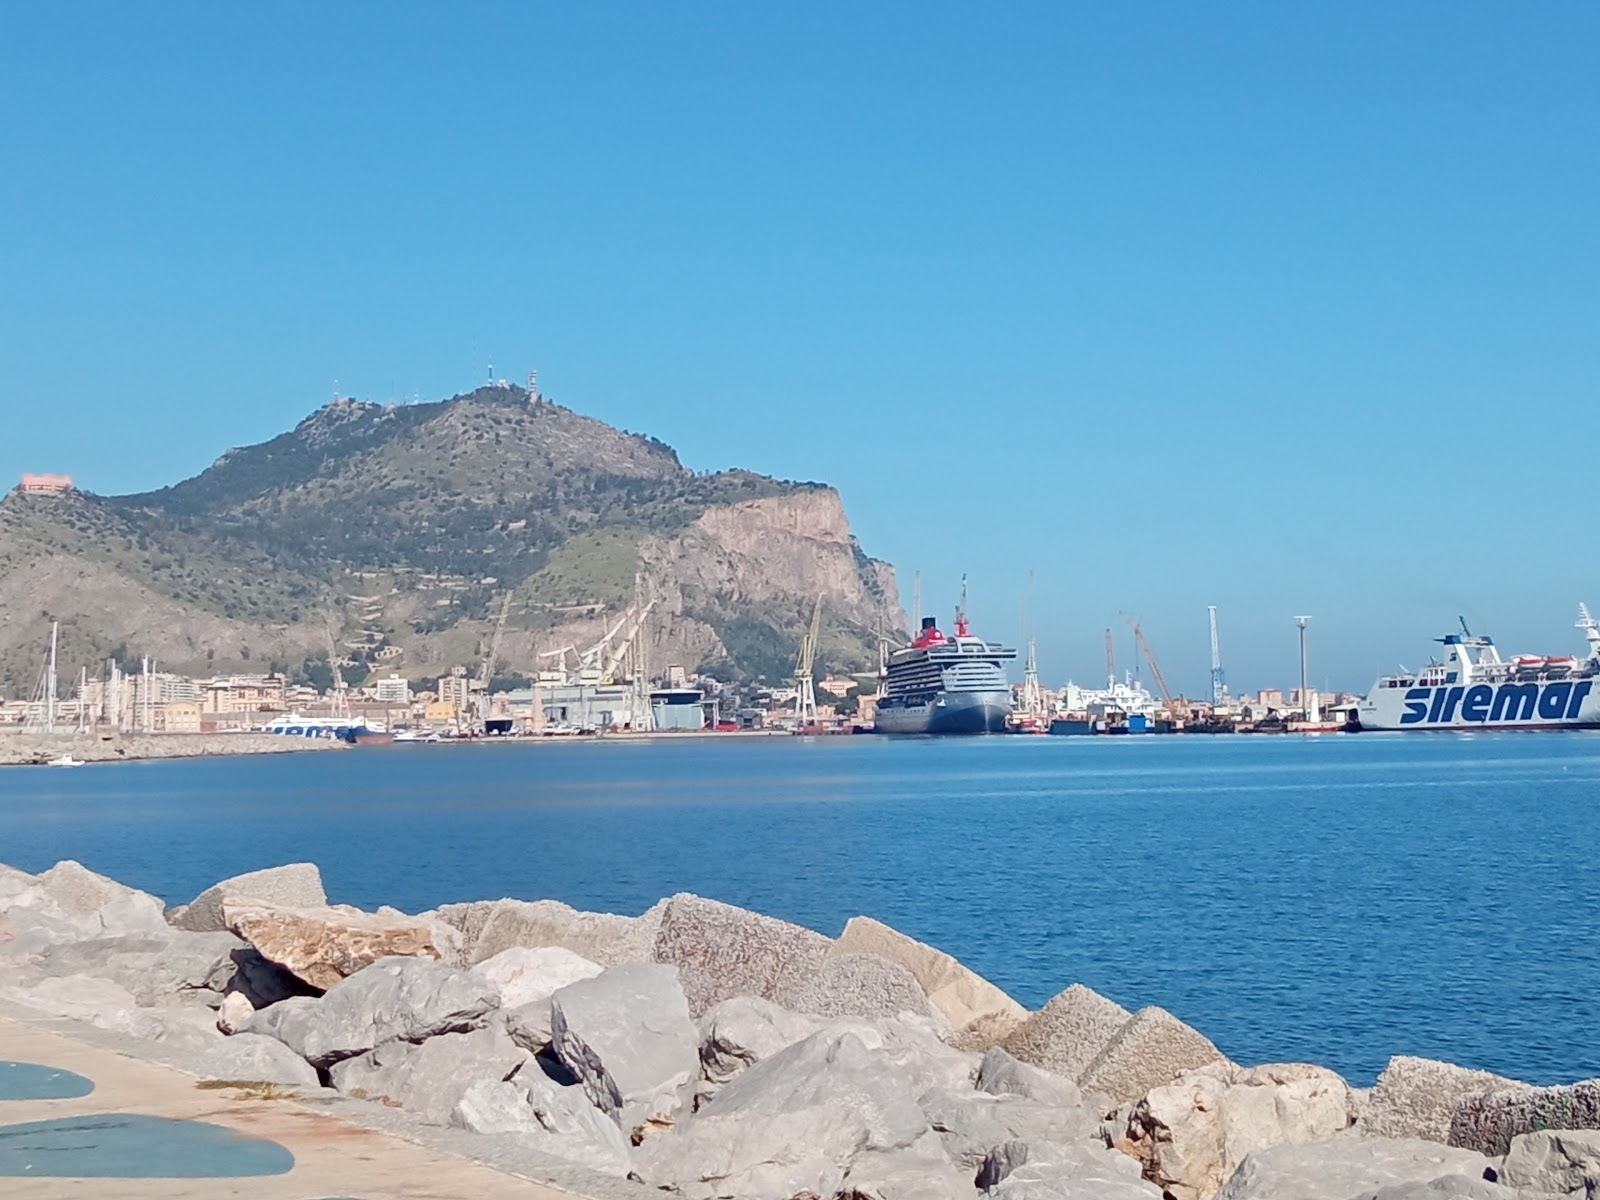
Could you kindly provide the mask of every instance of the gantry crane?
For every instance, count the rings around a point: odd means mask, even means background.
[[[822,608],[822,597],[819,593],[814,607],[809,630],[803,635],[797,662],[795,679],[797,692],[795,712],[795,725],[800,729],[816,725],[818,720],[813,671],[816,650],[820,635]]]

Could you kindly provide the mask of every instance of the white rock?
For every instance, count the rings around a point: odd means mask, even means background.
[[[470,1032],[443,1034],[416,1043],[390,1040],[361,1055],[334,1063],[329,1072],[333,1085],[343,1093],[373,1100],[387,1100],[433,1124],[448,1124],[459,1101],[474,1084],[503,1082],[532,1064],[532,1057],[498,1028],[481,1028]]]
[[[472,973],[493,982],[500,993],[502,1007],[510,1009],[547,999],[561,987],[600,975],[605,968],[563,947],[511,947],[471,967]]]
[[[239,1033],[208,1046],[199,1062],[199,1069],[203,1077],[216,1080],[261,1082],[312,1089],[321,1086],[316,1070],[276,1039],[250,1033]]]
[[[626,1132],[652,1117],[672,1112],[699,1072],[698,1037],[675,969],[666,965],[641,963],[615,967],[598,976],[563,987],[551,997],[551,1045],[558,1057],[583,1085],[595,1105],[615,1118]]]
[[[217,1028],[225,1034],[232,1035],[242,1032],[254,1017],[256,1010],[247,997],[242,992],[231,992],[224,997],[217,1013]]]
[[[223,914],[224,904],[248,900],[264,907],[320,909],[328,904],[318,866],[310,863],[295,863],[250,872],[221,881],[201,893],[171,922],[176,928],[199,932],[227,930]]]
[[[999,1200],[1160,1200],[1161,1190],[1140,1178],[1138,1161],[1114,1150],[1088,1148],[1075,1144],[1013,1144],[1006,1146],[1012,1166],[990,1193]]]
[[[675,1186],[688,1198],[737,1197],[741,1200],[784,1200],[808,1192],[832,1197],[858,1153],[897,1151],[912,1146],[929,1131],[929,1124],[915,1101],[909,1079],[880,1051],[869,1050],[853,1032],[827,1029],[753,1065],[720,1090],[690,1121],[644,1142],[635,1153],[636,1169],[647,1182]]]
[[[700,1019],[702,1076],[707,1083],[717,1086],[727,1083],[755,1063],[765,1059],[817,1032],[822,1025],[817,1019],[790,1012],[769,1001],[749,996],[738,996],[717,1004]]]
[[[1018,1095],[1042,1103],[1077,1108],[1083,1106],[1084,1100],[1081,1091],[1074,1082],[1048,1071],[1018,1061],[1000,1047],[993,1047],[985,1053],[980,1063],[975,1085],[978,1090],[993,1095]]]
[[[1563,1194],[1582,1191],[1588,1183],[1600,1184],[1600,1130],[1553,1130],[1520,1134],[1513,1139],[1510,1150],[1499,1173],[1501,1182],[1509,1186]]]
[[[498,994],[490,982],[428,959],[400,957],[382,960],[340,981],[319,999],[292,998],[258,1011],[251,1030],[276,1037],[317,1067],[357,1056],[389,1041],[419,1041],[445,1033],[465,1032],[482,1027],[498,1004]]]
[[[1299,1145],[1286,1144],[1250,1153],[1218,1194],[1218,1200],[1349,1200],[1391,1185],[1425,1183],[1451,1175],[1480,1180],[1493,1161],[1475,1152],[1417,1139],[1390,1139],[1347,1135],[1332,1141]]]
[[[1097,1131],[1097,1124],[1084,1109],[1041,1104],[1017,1095],[996,1096],[980,1092],[933,1089],[923,1094],[918,1102],[932,1128],[940,1134],[945,1154],[972,1177],[994,1147],[1014,1140],[1032,1143],[1083,1143],[1086,1147]]]
[[[1348,1086],[1341,1077],[1322,1068],[1298,1063],[1245,1070],[1224,1066],[1188,1074],[1173,1084],[1152,1089],[1133,1107],[1118,1141],[1146,1162],[1145,1176],[1161,1186],[1176,1200],[1210,1200],[1250,1153],[1283,1143],[1323,1142],[1345,1131],[1350,1123]]]
[[[572,1161],[606,1174],[624,1176],[631,1168],[628,1142],[615,1122],[592,1107],[579,1088],[563,1088],[531,1071],[514,1082],[481,1082],[471,1085],[458,1100],[450,1116],[450,1124],[479,1133],[516,1135],[520,1141],[542,1152]]]

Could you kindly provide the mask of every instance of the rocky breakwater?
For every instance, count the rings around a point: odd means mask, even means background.
[[[36,876],[0,866],[0,998],[27,1014],[67,1017],[117,1032],[212,1079],[279,1083],[311,1097],[353,1096],[420,1125],[447,1126],[491,1158],[510,1142],[571,1184],[573,1170],[613,1177],[594,1189],[710,1200],[1155,1200],[1537,1200],[1594,1195],[1600,1176],[1600,1080],[1547,1089],[1417,1058],[1394,1058],[1373,1089],[1353,1089],[1334,1072],[1308,1064],[1236,1065],[1200,1033],[1157,1007],[1131,1012],[1077,984],[1032,1013],[948,955],[864,917],[834,937],[691,895],[672,896],[638,917],[579,912],[556,902],[507,900],[457,905],[418,915],[330,906],[315,866],[297,863],[223,881],[178,909],[66,861]]]
[[[0,765],[43,765],[63,756],[90,763],[215,756],[339,750],[348,748],[344,742],[329,738],[290,737],[267,733],[183,733],[84,735],[16,730],[0,732]]]

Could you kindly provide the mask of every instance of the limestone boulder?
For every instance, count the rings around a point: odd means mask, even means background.
[[[426,959],[396,958],[383,960],[336,984],[322,998],[291,998],[259,1011],[251,1022],[252,1031],[275,1037],[315,1066],[328,1067],[392,1041],[418,1042],[447,1033],[466,1033],[484,1026],[500,999],[489,981]]]
[[[262,1009],[291,997],[320,995],[323,989],[316,988],[264,957],[253,946],[245,945],[228,953],[229,962],[219,967],[218,974],[223,994],[242,993],[255,1009]]]
[[[951,1163],[944,1153],[939,1136],[931,1130],[906,1148],[883,1151],[868,1150],[857,1155],[848,1167],[838,1195],[853,1200],[974,1200],[973,1176],[971,1172]]]
[[[906,967],[871,954],[828,954],[812,974],[787,977],[773,998],[779,1005],[796,1012],[826,1017],[895,1018],[907,1013],[945,1023],[930,1004],[915,976]]]
[[[141,1004],[156,1005],[181,1001],[191,1001],[213,1007],[220,1004],[227,980],[232,974],[231,954],[244,944],[235,936],[226,932],[199,933],[175,932],[130,985],[130,989]]]
[[[1453,1175],[1422,1182],[1392,1184],[1360,1192],[1348,1200],[1565,1200],[1565,1198],[1532,1193],[1507,1187],[1481,1178]]]
[[[39,1012],[100,1025],[120,1013],[138,1008],[137,1001],[130,991],[108,979],[87,975],[72,975],[41,977],[35,971],[21,972],[8,969],[0,978],[0,994]]]
[[[883,1153],[911,1147],[930,1130],[907,1077],[879,1051],[870,1050],[852,1031],[824,1030],[748,1068],[720,1091],[691,1119],[646,1141],[635,1151],[635,1169],[647,1183],[675,1189],[692,1200],[733,1197],[743,1200],[785,1200],[810,1193],[820,1197],[834,1197],[856,1157],[867,1151]]]
[[[594,1105],[612,1117],[627,1133],[650,1118],[671,1113],[686,1097],[699,1071],[699,1039],[675,968],[661,964],[637,963],[614,967],[597,976],[568,985],[551,996],[551,1048],[583,1086]]]
[[[1117,1103],[1136,1098],[1189,1072],[1226,1061],[1220,1051],[1202,1035],[1159,1007],[1145,1007],[1128,1020],[1077,1078],[1086,1093],[1102,1095]]]
[[[208,888],[169,920],[174,927],[195,932],[212,932],[228,930],[224,913],[225,905],[247,903],[264,908],[321,910],[328,904],[319,869],[312,863],[295,863],[255,871],[226,879]]]
[[[1498,1171],[1499,1181],[1510,1187],[1567,1195],[1591,1195],[1600,1190],[1600,1130],[1548,1130],[1521,1134],[1512,1139],[1511,1147],[1503,1165]]]
[[[1329,1141],[1305,1144],[1285,1144],[1249,1153],[1218,1194],[1218,1200],[1352,1200],[1395,1185],[1427,1184],[1445,1177],[1458,1176],[1481,1181],[1492,1160],[1474,1152],[1418,1139],[1393,1139],[1364,1136],[1348,1136]]]
[[[972,971],[950,955],[868,917],[852,917],[830,950],[830,954],[870,954],[905,967],[916,979],[931,1006],[945,1019],[958,1039],[978,1030],[1011,1030],[1027,1017],[1026,1009],[997,986]]]
[[[202,1078],[219,1081],[265,1083],[309,1089],[320,1087],[319,1076],[314,1068],[277,1039],[246,1032],[207,1044],[195,1068]]]
[[[1162,1200],[1159,1189],[1140,1178],[1138,1162],[1116,1151],[1073,1143],[1036,1143],[1014,1142],[996,1148],[983,1166],[980,1176],[989,1186],[989,1195],[1006,1200]]]
[[[976,1090],[993,1095],[1016,1095],[1040,1103],[1080,1109],[1085,1104],[1082,1092],[1073,1081],[1019,1061],[999,1047],[993,1047],[982,1057],[975,1082]]]
[[[1545,1088],[1518,1087],[1487,1092],[1460,1102],[1452,1118],[1449,1145],[1472,1149],[1488,1155],[1506,1155],[1518,1135],[1546,1130],[1577,1130],[1600,1129],[1600,1078],[1567,1085]]]
[[[817,1019],[793,1013],[767,1000],[740,995],[712,1007],[699,1021],[701,1077],[713,1090],[729,1082],[748,1068],[817,1032],[821,1024]]]
[[[451,1123],[453,1110],[474,1084],[503,1082],[527,1068],[537,1071],[531,1055],[511,1041],[502,1028],[485,1027],[468,1032],[441,1034],[418,1042],[388,1041],[365,1053],[335,1063],[328,1072],[333,1086],[346,1095],[385,1102],[416,1114],[421,1120],[440,1125]]]
[[[228,1036],[243,1032],[254,1017],[256,1010],[245,995],[240,992],[231,992],[224,996],[217,1012],[217,1029]]]
[[[1447,1143],[1456,1109],[1464,1101],[1492,1091],[1530,1090],[1525,1084],[1487,1072],[1467,1069],[1448,1063],[1407,1056],[1392,1057],[1366,1100],[1360,1127],[1363,1132],[1384,1137],[1419,1138]]]
[[[1132,1014],[1118,1004],[1080,984],[1074,984],[1053,998],[1038,1012],[1027,1017],[1003,1043],[1003,1048],[1017,1060],[1076,1081],[1131,1018]]]
[[[821,970],[831,945],[830,940],[811,930],[767,916],[689,894],[678,894],[666,901],[654,947],[654,960],[678,967],[692,1016],[698,1017],[722,1001],[738,995],[748,995],[783,1003],[783,997],[803,988]]]
[[[0,864],[0,911],[4,911],[14,897],[26,891],[37,883],[37,877],[29,873],[4,864]]]
[[[993,1148],[1014,1141],[1033,1143],[1090,1143],[1098,1131],[1098,1124],[1085,1109],[1043,1104],[1016,1095],[996,1095],[968,1090],[930,1089],[919,1098],[920,1106],[931,1128],[939,1134],[945,1154],[973,1178]]]
[[[157,935],[165,928],[164,907],[158,898],[129,887],[89,870],[73,860],[64,860],[36,876],[31,885],[16,892],[8,901],[8,909],[33,909],[78,931],[80,939],[138,934]]]
[[[610,1175],[625,1176],[631,1168],[629,1142],[616,1123],[593,1107],[580,1087],[560,1087],[540,1075],[522,1073],[512,1081],[475,1083],[465,1091],[452,1110],[450,1124],[477,1133],[517,1135],[519,1141],[538,1150]]]
[[[547,999],[556,991],[572,983],[598,976],[605,968],[560,946],[545,947],[511,947],[472,967],[473,973],[493,982],[501,994],[503,1007],[510,1009]]]
[[[534,948],[561,947],[604,967],[651,961],[664,905],[659,904],[638,917],[580,911],[555,900],[527,901],[505,899],[443,906],[418,919],[437,919],[461,932],[466,964],[478,964],[512,947]]]
[[[972,1089],[981,1061],[979,1054],[958,1050],[944,1043],[939,1035],[944,1023],[920,1022],[908,1016],[894,1019],[871,1021],[841,1020],[828,1023],[824,1030],[853,1033],[869,1049],[878,1053],[908,1081],[915,1096],[936,1088],[959,1091]]]
[[[348,906],[309,908],[269,908],[245,900],[224,903],[224,920],[229,930],[251,944],[262,956],[313,987],[325,990],[381,959],[396,957],[439,959],[428,925],[409,918],[370,914]]]
[[[1349,1089],[1343,1078],[1323,1068],[1299,1063],[1243,1069],[1223,1067],[1187,1074],[1174,1083],[1152,1089],[1131,1107],[1121,1128],[1112,1130],[1118,1147],[1143,1161],[1145,1177],[1160,1186],[1172,1200],[1210,1200],[1231,1177],[1248,1154],[1281,1144],[1326,1141],[1343,1133],[1350,1126]]]

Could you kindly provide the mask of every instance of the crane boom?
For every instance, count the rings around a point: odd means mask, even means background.
[[[823,600],[820,593],[816,601],[808,631],[803,635],[796,668],[796,728],[803,728],[817,724],[817,713],[814,680],[814,660],[820,633]]]
[[[481,666],[479,680],[482,686],[486,688],[492,678],[495,665],[498,658],[512,599],[512,589],[506,589],[501,608],[487,654]]]
[[[1117,676],[1114,641],[1112,630],[1108,627],[1105,631],[1105,641],[1108,687],[1112,688],[1116,686]]]
[[[1133,631],[1137,643],[1149,665],[1169,714],[1174,717],[1179,716],[1179,708],[1165,682],[1154,654],[1138,623],[1131,617],[1125,615],[1124,619]]]

